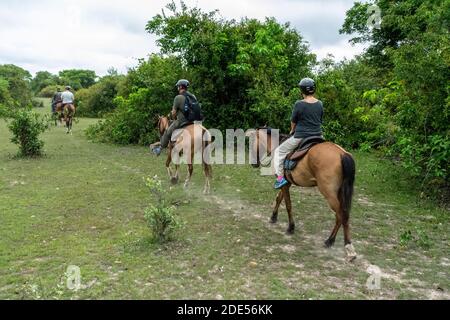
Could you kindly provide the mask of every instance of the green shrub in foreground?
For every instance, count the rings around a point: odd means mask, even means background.
[[[145,182],[148,189],[156,200],[156,205],[150,205],[145,211],[144,216],[152,232],[153,241],[157,243],[163,243],[172,240],[175,233],[182,225],[174,211],[173,207],[168,205],[164,195],[166,193],[162,186],[161,181],[156,177],[152,178],[147,178]]]
[[[29,109],[20,109],[10,113],[12,119],[8,127],[13,135],[12,142],[19,145],[19,156],[28,157],[36,157],[42,155],[42,150],[44,145],[43,141],[39,139],[39,135],[46,131],[49,127],[49,118],[35,113]]]

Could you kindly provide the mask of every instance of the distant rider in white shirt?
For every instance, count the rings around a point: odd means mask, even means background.
[[[74,95],[71,91],[71,87],[66,85],[65,90],[61,95],[63,105],[63,109],[66,105],[73,104],[75,100]]]

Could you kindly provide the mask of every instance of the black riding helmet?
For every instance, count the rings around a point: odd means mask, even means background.
[[[299,85],[302,93],[307,95],[311,95],[315,93],[316,91],[316,85],[314,80],[310,78],[305,78],[300,81]]]
[[[190,85],[189,81],[184,79],[182,79],[178,81],[176,85],[177,88],[181,87],[185,87],[183,88],[188,89]]]

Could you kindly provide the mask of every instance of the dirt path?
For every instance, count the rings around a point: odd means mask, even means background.
[[[346,261],[344,248],[337,243],[333,248],[328,249],[323,246],[324,239],[315,234],[307,234],[305,233],[301,236],[310,243],[314,256],[320,257],[327,260],[325,267],[344,272],[351,270],[367,274],[367,279],[366,286],[368,286],[367,298],[382,299],[395,299],[398,293],[393,290],[383,290],[382,296],[375,294],[379,289],[376,287],[383,281],[393,281],[398,285],[429,299],[450,299],[450,294],[439,290],[421,289],[417,289],[417,285],[426,286],[418,280],[413,281],[404,278],[403,273],[396,270],[385,270],[379,266],[372,264],[363,254],[358,254],[358,258],[353,262]],[[225,197],[215,193],[207,198],[212,203],[232,212],[234,217],[241,220],[256,221],[266,230],[283,236],[289,244],[270,245],[266,248],[268,252],[277,251],[281,251],[287,253],[293,253],[297,250],[301,250],[302,243],[297,243],[295,238],[286,234],[286,225],[282,223],[273,224],[269,223],[271,207],[251,205],[249,202],[239,199],[238,194],[233,197]],[[304,278],[320,277],[320,281],[329,282],[330,287],[336,286],[336,290],[343,291],[350,293],[360,289],[361,283],[352,281],[334,278],[329,279],[322,277],[314,270],[305,270],[301,264],[292,262],[292,264],[302,270],[296,273],[294,278],[286,279],[286,281],[300,281]],[[321,196],[318,190],[309,188],[299,188],[293,193],[309,193],[319,198]],[[357,200],[369,206],[373,204],[367,197],[360,197]],[[302,223],[297,221],[297,228],[296,232],[303,232],[302,227]],[[367,243],[360,243],[356,241],[356,251],[360,246],[371,245]],[[284,213],[285,209],[284,204],[280,208],[280,214]]]

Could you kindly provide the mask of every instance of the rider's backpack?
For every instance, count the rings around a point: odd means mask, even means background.
[[[201,121],[203,120],[203,116],[201,110],[201,106],[194,96],[190,94],[186,93],[184,95],[186,99],[185,98],[184,114],[187,121],[192,122],[197,121]]]

